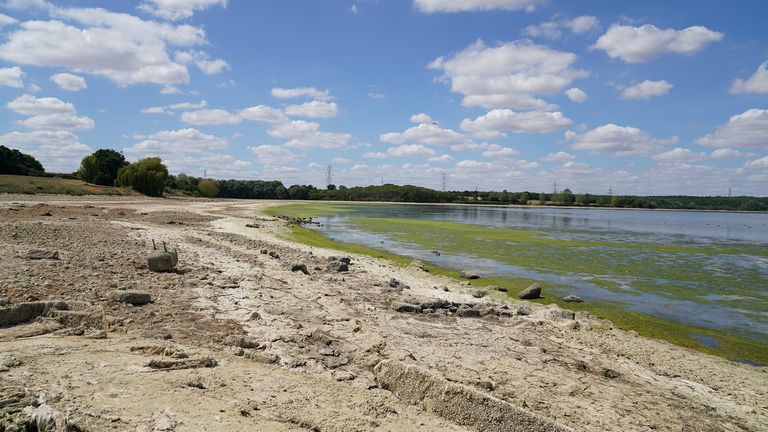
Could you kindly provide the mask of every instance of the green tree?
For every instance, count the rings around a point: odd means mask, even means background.
[[[115,150],[107,149],[100,149],[92,154],[83,158],[78,173],[79,177],[83,180],[89,183],[108,186],[114,185],[117,178],[117,174],[120,169],[128,164],[123,155]]]
[[[217,196],[219,192],[218,186],[215,181],[206,179],[202,180],[198,183],[198,190],[202,196],[209,198],[213,198]]]
[[[523,192],[520,196],[518,202],[523,205],[527,205],[529,200],[529,193],[527,192]]]
[[[158,157],[149,157],[123,167],[118,172],[116,186],[130,187],[137,191],[150,196],[161,196],[165,187],[165,183],[168,177],[168,172],[167,168]]]
[[[293,185],[288,188],[288,194],[291,199],[301,200],[305,200],[309,199],[309,192],[306,186],[300,185]]]
[[[0,174],[9,174],[22,175],[39,176],[44,174],[45,172],[41,164],[33,157],[23,153],[15,149],[11,149],[4,146],[0,146]]]

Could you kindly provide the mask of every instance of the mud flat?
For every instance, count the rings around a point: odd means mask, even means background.
[[[258,214],[269,202],[150,199],[134,197],[29,197],[5,195],[0,196],[0,321],[6,325],[0,329],[0,431],[40,430],[211,431],[271,430],[284,431],[459,431],[463,430],[764,431],[768,422],[768,371],[642,337],[616,328],[609,322],[559,308],[514,301],[499,292],[480,293],[465,283],[362,255],[342,256],[339,252],[288,242],[279,235],[288,230],[284,221]],[[146,260],[154,240],[179,250],[179,264],[173,272],[149,271]]]

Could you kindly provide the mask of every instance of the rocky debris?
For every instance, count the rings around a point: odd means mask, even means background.
[[[441,256],[441,253],[439,251],[435,250],[432,250],[429,252],[436,256]]]
[[[291,265],[291,271],[294,272],[299,272],[299,271],[305,274],[305,275],[309,275],[309,272],[307,268],[306,264],[300,263],[295,263]]]
[[[58,311],[85,311],[91,307],[90,303],[84,302],[79,302],[54,300],[52,301],[42,301],[18,303],[10,306],[0,308],[0,327],[6,327],[13,326],[29,322],[41,316],[49,316]]]
[[[332,377],[337,381],[350,381],[355,379],[356,378],[356,374],[350,371],[342,370],[334,370],[332,373]]]
[[[26,258],[32,260],[45,260],[43,259],[52,260],[60,260],[59,252],[54,250],[32,249],[27,252]]]
[[[613,370],[606,368],[603,371],[603,376],[609,379],[614,379],[619,377],[620,375],[619,373]]]
[[[388,282],[388,286],[390,287],[401,291],[401,290],[409,288],[408,285],[405,284],[398,280],[394,278],[391,278]]]
[[[563,301],[568,302],[583,302],[583,300],[581,297],[574,295],[570,295],[563,297]]]
[[[125,303],[130,304],[136,306],[140,306],[151,303],[152,301],[150,294],[146,292],[141,291],[129,290],[116,290],[111,292],[109,297],[114,301],[121,303]]]
[[[13,355],[9,353],[0,354],[0,372],[8,371],[9,369],[20,366],[23,362]]]
[[[392,304],[392,308],[397,312],[406,313],[419,313],[422,311],[422,307],[419,305],[401,302],[397,302]]]
[[[280,259],[280,256],[278,252],[274,251],[269,251],[268,254],[271,258],[276,259]]]
[[[466,304],[460,307],[456,312],[456,316],[464,318],[476,317],[480,317],[480,311]]]
[[[484,290],[476,290],[472,292],[472,296],[476,298],[482,298],[486,296],[487,294],[488,293]]]
[[[335,256],[329,256],[328,259],[329,262],[333,262],[337,261],[348,265],[351,264],[351,258],[348,256],[341,256],[343,257]]]
[[[231,335],[226,337],[223,341],[224,345],[242,348],[248,349],[252,349],[261,348],[261,345],[259,341],[251,337],[234,335]]]
[[[165,358],[159,359],[150,359],[144,366],[152,369],[167,370],[175,370],[197,368],[212,368],[217,366],[217,361],[211,357],[203,356],[204,357],[180,359],[169,359]]]
[[[178,253],[176,249],[171,249],[167,250],[155,250],[148,255],[147,260],[148,269],[154,272],[159,272],[168,271],[174,268],[178,263]]]
[[[11,297],[0,297],[0,306],[7,306],[11,304],[12,302],[10,298]]]
[[[332,261],[327,264],[326,269],[327,271],[334,272],[345,272],[349,271],[348,264],[341,261]]]
[[[541,286],[537,283],[535,283],[530,286],[518,294],[518,298],[523,299],[536,299],[541,297]]]
[[[478,430],[493,432],[510,431],[543,432],[561,432],[572,431],[572,429],[559,424],[465,385],[449,382],[440,375],[417,366],[391,360],[384,360],[376,365],[374,369],[376,381],[381,388],[391,391],[401,400],[419,406],[456,424]]]
[[[481,278],[480,277],[480,275],[474,272],[468,271],[462,271],[459,273],[459,277],[464,279],[468,279],[472,280]]]
[[[454,315],[461,318],[476,318],[488,316],[494,316],[506,318],[512,317],[516,315],[527,315],[531,313],[529,309],[525,307],[516,308],[516,310],[510,309],[509,305],[505,304],[471,303],[461,303],[453,302],[443,299],[437,299],[424,301],[412,297],[401,301],[392,302],[391,308],[397,312],[404,313],[410,313],[430,315],[444,315],[449,316]]]
[[[409,267],[417,270],[424,271],[428,271],[424,264],[421,260],[415,259],[414,260],[410,262]]]
[[[250,224],[250,223],[245,225],[247,226],[245,227],[250,228],[260,228],[260,224],[256,223]]]

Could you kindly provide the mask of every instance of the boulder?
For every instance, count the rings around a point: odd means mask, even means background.
[[[479,279],[480,277],[478,274],[470,271],[461,271],[459,275],[461,278],[473,280],[471,279]]]
[[[482,298],[486,296],[487,294],[487,292],[483,290],[476,290],[472,292],[472,296],[476,298]]]
[[[518,298],[523,299],[535,299],[540,298],[541,294],[541,286],[537,283],[535,283],[530,286],[518,294]]]
[[[291,267],[291,271],[294,272],[299,272],[299,271],[307,275],[309,275],[309,273],[306,264],[300,263],[293,263]]]
[[[583,300],[581,297],[574,295],[570,295],[563,297],[563,301],[568,302],[583,302]]]
[[[456,315],[460,317],[480,317],[480,311],[476,309],[472,308],[471,308],[461,307],[463,308],[459,308],[456,312]]]
[[[59,260],[59,252],[57,251],[38,249],[32,249],[27,252],[26,257],[27,259],[36,260],[50,259],[51,260]]]
[[[329,262],[326,268],[328,271],[343,272],[347,272],[348,270],[348,264],[340,261],[331,261],[333,262]]]
[[[421,305],[412,304],[408,303],[401,302],[397,302],[392,304],[392,308],[397,312],[406,313],[418,313],[422,311]]]
[[[140,291],[126,290],[118,290],[113,292],[109,295],[113,300],[117,302],[130,304],[135,306],[139,306],[151,303],[151,297],[149,293],[144,292]]]
[[[176,249],[168,249],[167,251],[163,250],[155,250],[150,253],[147,258],[147,263],[149,270],[156,272],[167,271],[173,269],[178,263],[178,254]]]

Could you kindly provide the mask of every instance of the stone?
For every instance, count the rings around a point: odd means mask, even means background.
[[[249,228],[260,228],[260,225],[258,224],[246,224],[246,227]]]
[[[530,308],[523,306],[524,307],[519,307],[516,312],[517,315],[521,316],[525,316],[530,315],[532,311],[531,310]]]
[[[603,376],[610,379],[614,379],[619,377],[620,375],[619,373],[613,370],[606,368],[603,372]]]
[[[570,295],[563,297],[563,301],[568,302],[583,302],[583,300],[581,297],[574,295]]]
[[[11,304],[11,300],[10,297],[0,297],[0,306],[7,306]]]
[[[230,335],[223,340],[223,344],[229,346],[249,349],[260,348],[260,342],[250,337],[244,336],[234,335]]]
[[[470,271],[461,271],[459,275],[461,278],[473,280],[475,279],[479,279],[480,277],[478,274]]]
[[[518,294],[518,298],[523,299],[535,299],[540,298],[541,294],[541,286],[537,283],[535,283],[530,286]]]
[[[300,263],[293,263],[291,267],[291,271],[294,272],[299,272],[299,271],[305,274],[305,275],[309,275],[309,272],[307,268],[306,264]]]
[[[416,269],[422,271],[427,271],[422,261],[417,259],[414,259],[409,265],[411,268]]]
[[[340,261],[331,261],[333,262],[329,262],[326,268],[328,271],[343,272],[347,272],[348,270],[348,264]]]
[[[432,250],[429,252],[436,256],[440,256],[442,254],[438,251],[436,250]]]
[[[275,259],[280,259],[280,254],[275,251],[269,251],[268,254],[271,257]]]
[[[340,258],[339,257],[339,261],[345,264],[351,264],[351,258],[347,256],[345,256]]]
[[[178,254],[176,249],[168,249],[167,251],[163,250],[156,250],[150,253],[147,258],[147,265],[150,270],[156,272],[168,271],[174,268],[178,263]]]
[[[406,313],[419,313],[422,309],[421,305],[412,304],[408,303],[400,302],[396,302],[392,304],[392,308],[397,312]]]
[[[487,294],[487,292],[483,290],[476,290],[472,292],[472,296],[476,298],[482,298],[486,296]]]
[[[32,249],[27,252],[26,258],[32,260],[44,260],[42,259],[59,260],[59,253],[58,251],[38,249]]]
[[[128,290],[118,290],[113,292],[109,295],[113,300],[117,302],[131,304],[135,306],[139,306],[151,303],[152,302],[150,294],[145,292],[140,291]]]
[[[480,311],[476,309],[470,308],[460,308],[456,311],[456,315],[460,317],[480,317]]]
[[[401,282],[394,278],[391,278],[388,283],[389,286],[393,288],[397,288],[401,286]]]

